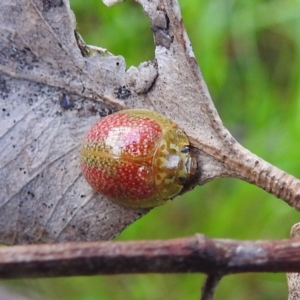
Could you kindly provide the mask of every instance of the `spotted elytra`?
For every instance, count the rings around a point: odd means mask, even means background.
[[[80,155],[81,168],[85,178],[92,188],[99,192],[115,203],[125,206],[139,208],[153,207],[164,204],[168,200],[179,194],[197,172],[197,166],[196,159],[191,155],[188,138],[185,134],[174,122],[162,115],[153,111],[137,109],[131,109],[118,112],[103,118],[93,125],[84,138]]]

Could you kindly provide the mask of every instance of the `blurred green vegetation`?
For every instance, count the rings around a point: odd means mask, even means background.
[[[271,163],[300,178],[300,94],[299,74],[300,46],[300,2],[296,0],[259,0],[245,1],[216,0],[212,1],[196,0],[182,1],[181,5],[184,22],[202,72],[223,122],[241,144]],[[117,239],[121,240],[142,239],[164,239],[188,236],[200,231],[210,237],[248,239],[279,239],[288,237],[291,226],[300,219],[300,215],[282,201],[277,199],[256,187],[235,179],[220,179],[200,187],[164,206],[157,208],[127,228]],[[202,274],[164,275],[147,275],[105,276],[9,281],[9,285],[17,284],[19,288],[37,291],[41,299],[74,300],[115,299],[156,299],[199,299],[200,287],[204,278]],[[128,1],[109,8],[105,7],[100,0],[71,0],[71,6],[75,13],[79,31],[87,43],[103,47],[117,55],[123,55],[127,62],[127,67],[154,58],[154,46],[149,21],[135,1]],[[246,300],[261,299],[287,299],[287,289],[285,274],[244,274],[228,276],[221,283],[216,292],[216,299]]]

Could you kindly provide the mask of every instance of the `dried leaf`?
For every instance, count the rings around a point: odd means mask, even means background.
[[[106,99],[114,99],[113,106],[123,105],[121,100],[116,98],[115,89],[124,85],[125,63],[123,57],[116,57],[101,49],[90,48],[89,57],[83,57],[74,35],[75,19],[66,0],[58,7],[59,1],[44,1],[6,0],[0,2],[0,110],[1,114],[0,123],[1,150],[0,171],[0,239],[2,243],[11,244],[111,239],[130,223],[141,216],[146,211],[128,209],[113,204],[94,192],[83,179],[80,171],[78,157],[80,143],[84,134],[95,121],[115,110]]]
[[[110,54],[107,50],[86,45],[75,31],[75,18],[70,10],[68,0],[2,0],[0,4],[0,141],[0,191],[0,242],[7,244],[32,243],[111,239],[148,210],[127,209],[113,204],[91,190],[82,177],[78,162],[79,146],[85,132],[100,117],[122,108],[146,108],[160,112],[172,119],[187,133],[194,147],[193,151],[198,160],[200,174],[197,184],[203,184],[215,178],[227,176],[235,177],[253,183],[285,201],[292,206],[300,210],[300,181],[266,162],[241,146],[224,127],[212,101],[194,56],[191,45],[183,24],[177,1],[159,0],[138,0],[150,20],[156,46],[154,61],[144,62],[137,68],[132,67],[127,70],[123,57]],[[118,1],[105,1],[110,5]]]

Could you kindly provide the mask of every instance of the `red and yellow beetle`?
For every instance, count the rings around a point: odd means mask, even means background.
[[[130,109],[118,112],[103,118],[93,125],[85,137],[82,145],[80,158],[83,175],[92,188],[99,192],[115,203],[125,206],[139,208],[153,207],[164,204],[168,200],[179,194],[197,171],[196,159],[191,155],[188,138],[185,134],[173,121],[158,113],[151,111],[139,109]]]

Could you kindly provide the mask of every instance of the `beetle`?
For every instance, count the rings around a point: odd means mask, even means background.
[[[102,118],[94,124],[85,136],[81,147],[80,158],[80,163],[83,175],[92,188],[114,202],[124,206],[138,208],[146,208],[161,205],[178,195],[189,183],[191,179],[197,172],[197,163],[195,157],[191,154],[189,142],[185,133],[170,119],[154,111],[139,109],[130,109],[120,111]]]

